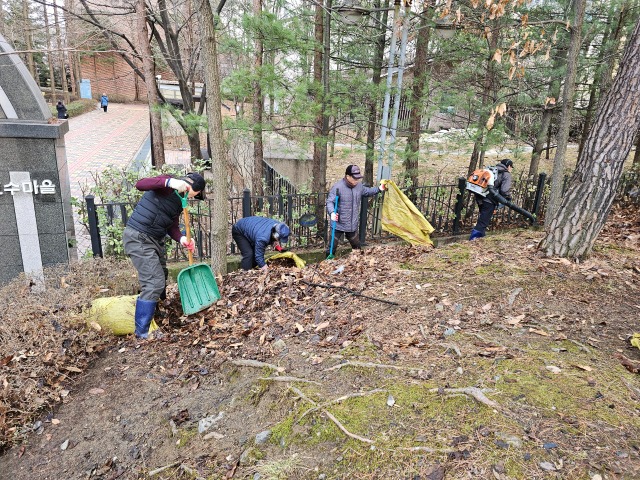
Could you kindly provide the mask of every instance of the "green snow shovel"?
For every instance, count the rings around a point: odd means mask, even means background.
[[[177,280],[183,312],[186,316],[200,311],[210,306],[221,298],[215,278],[209,266],[205,264],[193,264],[193,256],[191,250],[188,250],[189,267],[182,270],[178,275]],[[182,196],[176,191],[182,202],[187,240],[190,244],[191,239],[191,235],[188,208],[188,194],[186,193]]]

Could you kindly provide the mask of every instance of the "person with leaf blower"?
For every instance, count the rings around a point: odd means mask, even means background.
[[[140,292],[136,303],[135,316],[135,335],[139,338],[147,338],[149,327],[153,318],[158,300],[166,298],[166,281],[169,273],[166,265],[167,257],[164,238],[168,235],[184,247],[191,251],[195,251],[195,241],[182,235],[179,226],[179,219],[183,209],[180,194],[187,194],[188,198],[204,200],[205,179],[199,174],[192,172],[180,178],[176,178],[166,175],[140,179],[135,186],[138,190],[145,192],[135,208],[123,232],[124,252],[129,256],[138,273]]]
[[[282,245],[288,243],[290,232],[290,228],[285,223],[266,217],[251,216],[242,218],[235,223],[232,228],[232,236],[241,253],[241,268],[246,271],[257,267],[264,271],[268,269],[264,258],[266,247],[271,244],[279,252],[283,251]]]
[[[363,175],[358,165],[350,165],[346,168],[345,176],[331,187],[326,202],[326,209],[327,213],[335,224],[332,228],[335,232],[325,250],[326,257],[333,256],[339,244],[345,236],[353,249],[361,249],[358,232],[359,221],[362,198],[376,195],[387,189],[385,183],[381,181],[379,187],[368,187],[362,184]]]
[[[495,196],[491,194],[483,195],[476,193],[476,202],[479,208],[479,214],[477,222],[472,230],[469,241],[486,236],[486,230],[491,221],[494,211],[500,202]],[[499,195],[510,202],[511,200],[511,191],[513,183],[512,177],[513,163],[512,159],[504,159],[499,162],[495,168],[497,174],[492,186]]]

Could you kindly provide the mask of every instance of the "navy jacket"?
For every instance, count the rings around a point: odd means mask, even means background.
[[[252,216],[250,217],[245,217],[237,221],[233,227],[231,232],[244,236],[252,246],[254,250],[254,256],[256,263],[261,269],[265,264],[264,256],[266,247],[273,241],[271,237],[274,226],[280,222],[271,218]]]

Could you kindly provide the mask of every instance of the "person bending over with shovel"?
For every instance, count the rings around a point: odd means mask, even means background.
[[[331,241],[327,245],[325,252],[326,256],[333,258],[338,245],[345,235],[353,250],[361,248],[358,232],[359,221],[362,198],[373,196],[385,190],[386,186],[382,181],[378,187],[367,187],[362,184],[363,176],[358,165],[349,165],[345,172],[345,177],[332,186],[329,192],[326,203],[326,210],[330,217],[334,231]]]
[[[148,339],[148,331],[155,312],[157,302],[166,297],[166,282],[167,276],[165,238],[166,234],[192,252],[196,249],[194,240],[187,241],[187,237],[183,236],[179,228],[179,219],[183,209],[180,194],[188,193],[188,198],[204,199],[205,180],[200,174],[192,172],[181,178],[173,178],[168,175],[140,179],[135,186],[138,190],[145,192],[135,208],[123,233],[123,240],[125,252],[131,259],[138,273],[140,292],[136,303],[135,316],[135,335],[139,338]]]
[[[290,233],[290,229],[285,223],[272,219],[264,217],[250,216],[252,217],[244,217],[234,224],[232,228],[232,236],[242,255],[241,263],[241,267],[244,271],[257,267],[263,270],[267,270],[267,266],[264,258],[265,250],[268,245],[273,245],[278,252],[283,250],[282,244],[287,244]]]

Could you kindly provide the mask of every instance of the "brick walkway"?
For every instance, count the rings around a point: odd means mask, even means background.
[[[66,152],[70,179],[71,195],[83,201],[83,187],[93,184],[93,174],[101,171],[110,166],[121,168],[129,167],[140,151],[142,146],[148,141],[149,131],[149,119],[148,106],[144,104],[113,104],[109,105],[107,114],[100,109],[69,119],[69,131],[65,136]],[[79,223],[78,215],[74,213],[74,217],[79,256],[82,257],[90,247],[90,238],[84,226]],[[165,160],[167,164],[190,165],[190,153],[186,151],[165,151]],[[147,148],[147,159],[145,164],[151,164]]]
[[[100,172],[109,166],[125,168],[129,166],[149,134],[149,121],[148,106],[141,104],[110,104],[106,114],[100,109],[69,119],[69,131],[65,136],[66,152],[70,179],[71,195],[82,201],[82,186],[93,184],[92,173]],[[74,218],[79,258],[90,248],[90,239],[87,231],[79,222],[78,216],[74,211]]]
[[[110,104],[106,113],[99,109],[69,120],[69,131],[65,136],[66,149],[70,179],[72,196],[78,197],[82,196],[81,185],[87,183],[92,184],[92,173],[99,172],[111,165],[124,168],[130,165],[132,160],[149,134],[149,120],[148,107],[144,105]]]

